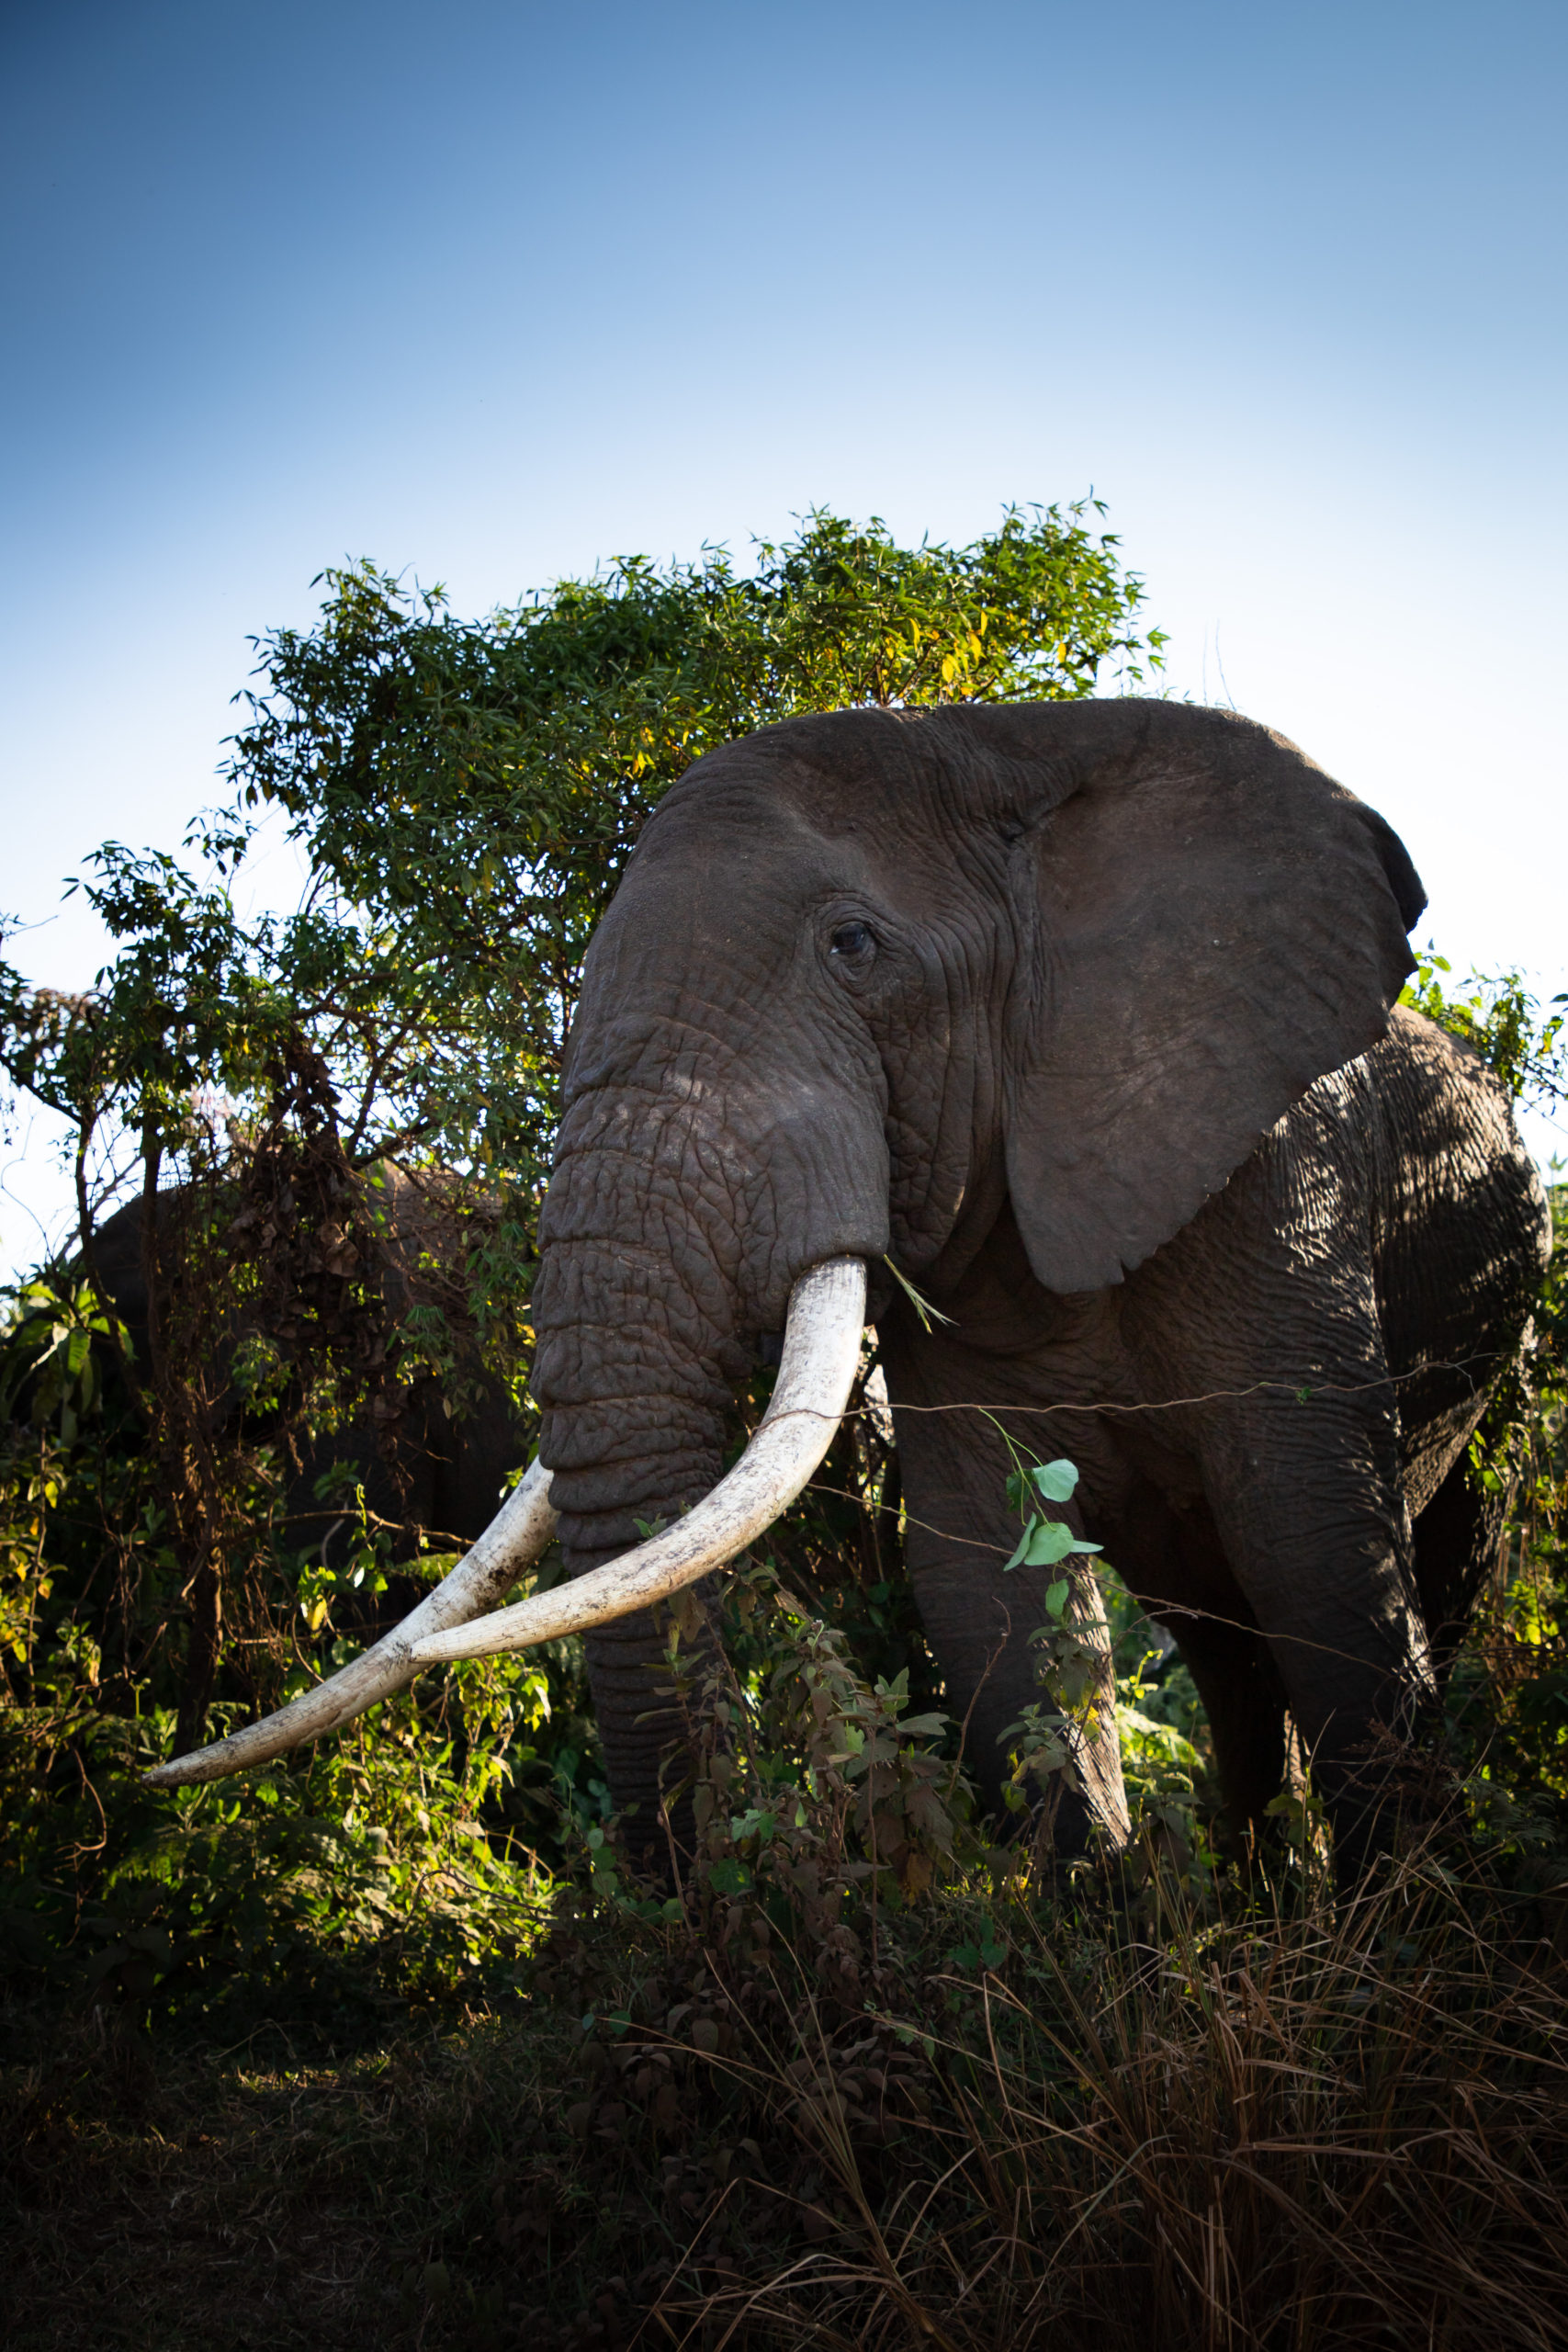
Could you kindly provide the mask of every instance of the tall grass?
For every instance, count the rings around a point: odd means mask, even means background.
[[[1145,1899],[1094,1880],[1071,1892],[958,1886],[903,1915],[858,2000],[815,1989],[781,1939],[714,1948],[667,1924],[564,1916],[536,1959],[525,1997],[385,2027],[355,2052],[295,2051],[278,2030],[224,2055],[139,2036],[89,2013],[8,2071],[1,2161],[12,2205],[6,2343],[31,2352],[85,2342],[191,2352],[248,2345],[586,2352],[588,2346],[1059,2347],[1498,2352],[1563,2345],[1568,2188],[1568,1934],[1553,1898],[1510,1903],[1428,1849],[1404,1858],[1377,1887],[1341,1901],[1299,1884],[1202,1918],[1172,1897],[1155,1933]]]
[[[978,1982],[941,1971],[920,1980],[914,2016],[893,2008],[829,2024],[818,2010],[791,2062],[739,1999],[731,2053],[706,2061],[742,2090],[757,2145],[795,2150],[793,2186],[774,2183],[773,2204],[794,2202],[792,2244],[730,2226],[728,2249],[701,2237],[649,2315],[640,2341],[874,2346],[1150,2347],[1544,2346],[1568,2342],[1563,2288],[1568,2224],[1568,2018],[1563,1952],[1537,1913],[1507,1928],[1478,1888],[1461,1886],[1431,1853],[1405,1860],[1381,1887],[1336,1906],[1323,1895],[1290,1912],[1272,1905],[1225,1925],[1179,1921],[1162,1948],[1014,1906],[1019,1939],[999,1971]],[[616,2102],[648,2061],[637,2043],[617,2052]]]

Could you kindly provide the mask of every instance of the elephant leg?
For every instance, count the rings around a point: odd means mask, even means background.
[[[1398,1420],[1393,1407],[1370,1401],[1363,1374],[1362,1396],[1256,1400],[1213,1428],[1202,1447],[1205,1484],[1217,1531],[1232,1572],[1264,1633],[1332,1822],[1341,1866],[1351,1873],[1389,1842],[1402,1795],[1388,1737],[1407,1738],[1433,1682],[1416,1597],[1412,1539],[1400,1474]]]
[[[1508,1500],[1506,1491],[1488,1492],[1472,1471],[1462,1450],[1414,1523],[1414,1548],[1416,1588],[1430,1645],[1434,1672],[1440,1685],[1450,1666],[1472,1610],[1487,1579],[1495,1572],[1502,1544]]]
[[[1253,1611],[1232,1576],[1211,1512],[1201,1498],[1176,1507],[1147,1479],[1139,1478],[1129,1490],[1112,1541],[1112,1558],[1132,1592],[1174,1636],[1203,1703],[1213,1738],[1215,1765],[1232,1829],[1238,1838],[1261,1838],[1266,1829],[1266,1807],[1281,1789],[1287,1762],[1285,1688]]]
[[[1180,1654],[1190,1670],[1210,1722],[1215,1763],[1232,1833],[1240,1839],[1262,1843],[1268,1833],[1267,1806],[1281,1792],[1287,1765],[1286,1690],[1263,1636],[1235,1627],[1187,1621],[1173,1623]]]
[[[1045,1598],[1063,1567],[1004,1569],[1021,1531],[1005,1496],[1011,1459],[993,1422],[964,1413],[906,1419],[898,1428],[907,1518],[906,1550],[913,1589],[932,1650],[945,1679],[947,1711],[965,1727],[964,1760],[988,1808],[999,1814],[1009,1776],[1007,1731],[1032,1702],[1050,1710],[1052,1699],[1038,1679],[1038,1653],[1029,1636],[1051,1622]],[[1115,1729],[1113,1678],[1106,1646],[1093,1736],[1076,1758],[1079,1785],[1064,1790],[1054,1824],[1057,1849],[1080,1849],[1093,1823],[1123,1843],[1130,1833]],[[1103,1612],[1091,1572],[1078,1571],[1069,1611],[1092,1643]],[[1059,1516],[1079,1525],[1072,1506],[1062,1506]],[[1038,1427],[1024,1442],[1038,1443]]]

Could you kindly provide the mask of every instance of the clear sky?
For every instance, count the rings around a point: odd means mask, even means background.
[[[1551,993],[1568,985],[1560,908],[1568,862],[1561,730],[1565,11],[1558,0],[1212,5],[820,0],[451,1],[10,0],[0,14],[0,176],[4,181],[0,767],[7,851],[0,903],[37,926],[8,951],[40,980],[81,986],[100,959],[90,923],[59,900],[61,880],[105,834],[173,847],[211,781],[253,631],[312,616],[321,567],[359,554],[448,585],[457,610],[477,610],[618,551],[672,554],[779,530],[815,503],[959,540],[993,526],[1003,504],[1100,492],[1171,644],[1173,684],[1281,727],[1399,826],[1431,890],[1430,933],[1455,961],[1525,965]],[[24,1123],[0,1198],[0,1258],[29,1257],[50,1183]],[[282,856],[256,887],[288,889]]]

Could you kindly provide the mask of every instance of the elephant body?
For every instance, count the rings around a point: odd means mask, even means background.
[[[971,1722],[979,1768],[1031,1696],[1029,1654],[1007,1632],[1044,1621],[1043,1589],[1059,1569],[998,1572],[1018,1532],[1005,1499],[1006,1450],[998,1429],[965,1407],[987,1406],[1022,1448],[1079,1465],[1072,1517],[1178,1643],[1206,1706],[1228,1804],[1238,1824],[1258,1826],[1284,1776],[1287,1705],[1331,1803],[1365,1775],[1364,1753],[1379,1723],[1400,1733],[1442,1668],[1498,1543],[1501,1512],[1469,1476],[1464,1450],[1530,1308],[1541,1226],[1540,1187],[1517,1146],[1503,1093],[1467,1047],[1402,1008],[1382,1044],[1313,1086],[1192,1221],[1115,1287],[1066,1296],[1042,1289],[1007,1209],[956,1288],[942,1299],[953,1326],[927,1335],[901,1302],[881,1326],[908,1510],[908,1558],[927,1630]]]
[[[472,1329],[458,1322],[457,1368],[469,1397],[466,1411],[453,1415],[441,1385],[427,1374],[394,1387],[381,1411],[363,1409],[347,1424],[301,1445],[286,1497],[288,1541],[329,1559],[341,1556],[352,1519],[341,1498],[323,1499],[315,1490],[323,1475],[341,1463],[355,1470],[372,1521],[392,1531],[394,1560],[411,1558],[422,1535],[436,1543],[471,1544],[492,1519],[508,1474],[516,1467],[521,1444],[515,1411],[504,1388],[484,1371]],[[383,1347],[421,1288],[420,1261],[448,1255],[452,1237],[425,1193],[394,1169],[386,1168],[371,1187],[384,1302]],[[129,1336],[134,1360],[144,1378],[149,1365],[149,1313],[143,1199],[138,1194],[107,1217],[92,1237],[93,1271]],[[179,1258],[179,1242],[169,1228],[183,1202],[179,1191],[168,1188],[157,1195],[165,1257]],[[214,1419],[219,1429],[237,1430],[242,1411],[241,1392],[231,1384],[215,1400]],[[220,1354],[238,1347],[245,1333],[238,1317]],[[253,1433],[265,1435],[265,1416]]]
[[[999,1736],[1036,1690],[1030,1642],[1055,1570],[1002,1569],[1017,1537],[1001,1426],[1032,1454],[1079,1464],[1072,1518],[1177,1638],[1208,1708],[1230,1808],[1251,1823],[1281,1784],[1287,1704],[1308,1748],[1347,1855],[1382,1837],[1365,1765],[1381,1726],[1405,1731],[1428,1693],[1498,1532],[1465,1480],[1464,1447],[1526,1321],[1550,1239],[1543,1195],[1497,1084],[1469,1051],[1396,1003],[1423,896],[1405,851],[1383,822],[1281,739],[1228,714],[1131,702],[842,713],[785,723],[700,761],[649,820],[591,953],[569,1053],[566,1115],[541,1231],[535,1384],[568,1569],[581,1573],[634,1544],[639,1521],[678,1513],[718,1476],[724,1406],[803,1270],[838,1254],[864,1257],[898,1439],[913,1586],[981,1787],[995,1798],[1005,1769]],[[587,1657],[614,1792],[650,1824],[673,1728],[649,1703],[663,1634],[646,1612],[592,1634]],[[1122,1828],[1119,1769],[1104,1740],[1084,1760],[1088,1812]],[[885,1253],[948,1320],[928,1329],[882,1266]]]

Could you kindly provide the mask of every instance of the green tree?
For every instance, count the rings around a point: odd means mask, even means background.
[[[966,548],[899,547],[879,521],[862,527],[820,512],[788,543],[761,545],[749,572],[715,547],[692,564],[626,559],[470,623],[451,616],[442,590],[410,590],[369,566],[325,574],[330,594],[314,632],[275,631],[259,641],[263,684],[229,758],[239,842],[244,813],[276,803],[340,917],[366,926],[445,1037],[462,1043],[415,1091],[422,1106],[408,1121],[456,1161],[475,1155],[535,1175],[549,1159],[560,1052],[587,944],[643,821],[670,786],[707,749],[796,713],[858,705],[1077,697],[1091,693],[1108,662],[1136,684],[1160,664],[1162,633],[1140,628],[1143,582],[1122,571],[1115,535],[1094,530],[1102,510],[1009,510],[998,528]],[[423,1069],[423,1043],[399,1074]]]

